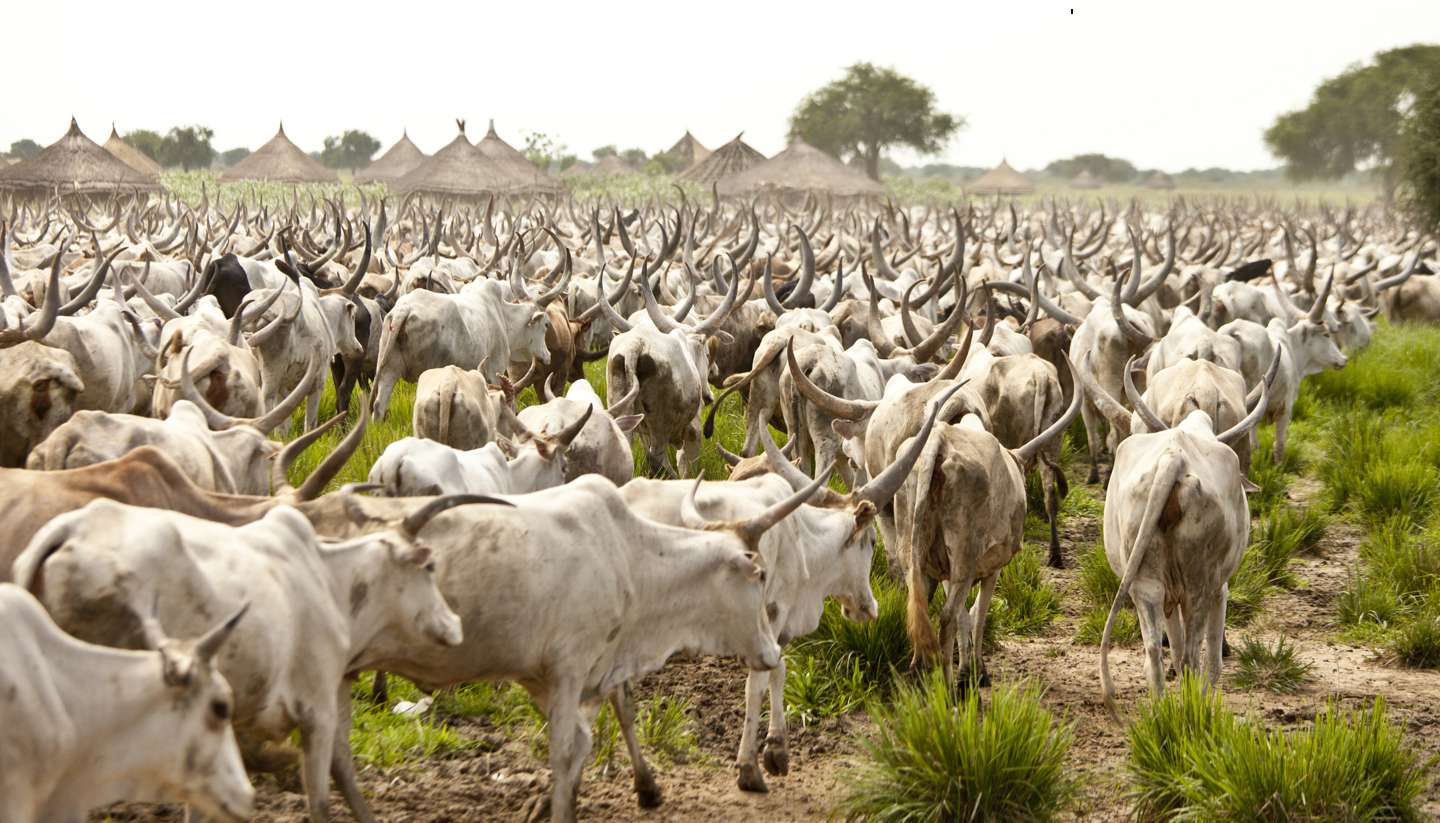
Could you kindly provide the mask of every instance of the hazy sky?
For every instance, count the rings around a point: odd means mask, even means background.
[[[474,3],[270,0],[105,3],[70,0],[13,0],[4,13],[6,85],[0,122],[0,149],[25,136],[46,145],[61,135],[72,113],[90,137],[103,142],[113,119],[122,131],[198,122],[214,129],[216,148],[258,147],[284,118],[287,133],[307,151],[346,128],[365,128],[388,148],[404,127],[423,150],[434,151],[455,136],[454,117],[466,117],[474,140],[493,116],[502,137],[519,146],[525,129],[547,132],[582,157],[604,143],[662,151],[688,128],[711,149],[744,131],[747,141],[768,155],[782,149],[789,116],[800,99],[860,59],[891,66],[933,88],[942,108],[969,122],[936,160],[990,166],[1003,156],[1022,169],[1081,152],[1099,151],[1167,170],[1216,165],[1244,169],[1274,166],[1260,135],[1277,114],[1304,105],[1318,81],[1382,49],[1440,38],[1440,0],[1247,0],[1080,0],[991,3],[894,0],[796,2],[520,2]]]

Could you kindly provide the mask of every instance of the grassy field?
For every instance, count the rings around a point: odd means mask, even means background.
[[[1440,484],[1440,328],[1381,326],[1372,344],[1343,370],[1308,379],[1301,394],[1287,458],[1278,465],[1269,460],[1273,433],[1265,429],[1255,453],[1252,542],[1231,582],[1229,621],[1237,654],[1226,664],[1227,682],[1238,692],[1279,695],[1314,694],[1326,679],[1283,638],[1266,640],[1250,635],[1273,599],[1308,585],[1294,568],[1336,527],[1357,530],[1364,544],[1328,619],[1334,640],[1367,646],[1388,665],[1436,669],[1440,662],[1440,521],[1434,515]],[[878,547],[872,583],[881,609],[872,623],[850,624],[829,604],[818,631],[789,645],[786,693],[789,720],[803,728],[858,716],[871,729],[845,793],[830,799],[838,813],[892,820],[954,819],[956,807],[986,810],[975,819],[1048,818],[1073,807],[1076,787],[1056,777],[1077,727],[1034,684],[1012,679],[962,697],[910,674],[903,586],[887,576],[882,546]],[[1321,707],[1313,721],[1277,731],[1258,717],[1237,715],[1188,680],[1163,699],[1144,703],[1129,723],[1121,790],[1128,808],[1141,819],[1419,819],[1417,799],[1429,784],[1430,766],[1382,703]],[[1097,540],[1073,548],[1074,568],[1057,574],[1043,567],[1047,526],[1032,510],[1023,551],[1003,572],[993,603],[987,645],[1043,638],[1046,644],[1095,644],[1118,583]],[[406,768],[486,750],[495,741],[455,732],[453,724],[478,718],[503,739],[521,740],[537,758],[544,754],[543,720],[518,686],[472,685],[440,695],[430,712],[413,718],[358,700],[353,743],[359,760],[376,768]],[[697,710],[683,699],[660,693],[641,705],[645,744],[672,762],[707,763],[696,751]],[[334,484],[361,481],[386,444],[409,433],[413,386],[397,388],[388,420],[371,422],[361,449]],[[1104,498],[1077,478],[1062,508],[1062,527],[1099,523]],[[620,747],[617,725],[606,709],[597,724],[595,768],[607,774]],[[743,440],[743,410],[737,396],[717,415],[717,437],[733,451]],[[344,435],[336,430],[307,452],[293,469],[297,481]],[[701,453],[706,478],[723,479],[727,469],[709,440]],[[1073,476],[1082,471],[1078,431],[1070,435],[1061,459]],[[1139,642],[1133,614],[1127,607],[1117,628],[1121,646]],[[603,363],[586,371],[604,397]],[[399,685],[397,699],[419,700],[411,686]],[[1061,619],[1072,633],[1055,636]]]

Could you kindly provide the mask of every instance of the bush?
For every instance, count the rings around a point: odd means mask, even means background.
[[[1145,705],[1130,729],[1130,793],[1139,819],[1252,820],[1420,820],[1419,796],[1428,787],[1433,761],[1423,761],[1405,745],[1401,728],[1390,723],[1382,700],[1365,711],[1348,712],[1329,706],[1318,715],[1312,727],[1301,731],[1265,730],[1226,712],[1218,691],[1209,690],[1188,673],[1172,692]]]
[[[1300,660],[1293,645],[1288,644],[1282,635],[1273,647],[1252,638],[1244,639],[1235,656],[1237,669],[1233,680],[1241,689],[1259,689],[1279,694],[1288,694],[1296,692],[1311,680],[1312,665]]]
[[[1440,669],[1440,608],[1436,608],[1432,605],[1414,618],[1402,624],[1392,637],[1390,648],[1396,660],[1403,665],[1414,668]]]
[[[1032,635],[1038,633],[1051,623],[1059,613],[1060,599],[1055,590],[1045,581],[1043,572],[1044,562],[1039,551],[1034,544],[1025,544],[1022,549],[1000,572],[987,620],[987,637],[990,623],[994,623],[996,631],[1020,635]]]
[[[1074,782],[1065,760],[1073,738],[1073,724],[1056,721],[1041,703],[1038,690],[1031,686],[1001,685],[992,690],[990,707],[982,713],[978,691],[971,689],[959,698],[937,670],[917,687],[899,689],[891,706],[873,704],[870,711],[878,731],[866,744],[864,759],[852,776],[840,810],[850,818],[889,821],[1012,820],[1049,820],[1066,807],[1074,794]]]
[[[1109,610],[1108,606],[1104,608],[1093,608],[1082,615],[1074,640],[1077,644],[1089,646],[1099,646],[1103,637],[1103,632]],[[1137,616],[1132,607],[1127,606],[1118,612],[1112,628],[1112,645],[1120,647],[1138,644],[1142,639]]]

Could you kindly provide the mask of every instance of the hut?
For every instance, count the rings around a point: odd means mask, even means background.
[[[261,147],[220,174],[219,179],[224,182],[243,180],[254,180],[290,183],[313,183],[336,182],[338,179],[334,171],[327,168],[298,148],[285,134],[282,121],[275,136]]]
[[[459,197],[479,197],[492,194],[502,194],[509,191],[514,182],[497,164],[468,141],[465,134],[465,120],[456,120],[459,131],[455,139],[394,183],[394,190],[401,194]]]
[[[103,148],[130,167],[143,175],[158,177],[162,170],[161,166],[147,155],[125,142],[119,135],[113,122],[112,131]]]
[[[1030,180],[1010,166],[1007,160],[1002,158],[1001,163],[995,168],[987,172],[967,185],[966,190],[972,194],[993,195],[1020,195],[1033,193],[1034,187]]]
[[[514,193],[556,193],[563,190],[563,185],[553,177],[539,169],[523,154],[498,136],[492,119],[485,135],[476,145],[477,150],[494,163],[511,182],[506,191]]]
[[[423,162],[428,158],[408,137],[408,131],[402,130],[402,137],[388,150],[364,169],[355,174],[353,179],[355,183],[381,183],[392,185]]]
[[[85,136],[72,117],[68,130],[59,140],[28,159],[0,171],[0,188],[13,190],[44,191],[56,190],[63,194],[102,194],[127,191],[134,192],[158,191],[160,187],[157,178],[137,171]]]
[[[1080,173],[1073,178],[1070,183],[1070,187],[1076,189],[1097,189],[1102,185],[1102,181],[1087,169],[1082,169]]]
[[[744,142],[742,132],[736,138],[715,150],[705,159],[677,175],[677,179],[708,187],[712,184],[731,175],[737,174],[753,166],[766,160],[765,156]]]
[[[1146,177],[1142,185],[1146,188],[1158,190],[1173,190],[1176,186],[1174,179],[1166,173],[1156,170]]]
[[[700,144],[687,129],[682,137],[668,150],[664,154],[670,161],[670,168],[680,171],[688,169],[703,161],[711,155],[712,151]]]
[[[846,165],[834,157],[796,138],[787,148],[768,160],[754,165],[742,172],[725,177],[718,182],[718,192],[723,195],[751,195],[766,192],[787,193],[814,193],[845,197],[881,196],[886,192],[883,185],[869,178],[862,172]]]

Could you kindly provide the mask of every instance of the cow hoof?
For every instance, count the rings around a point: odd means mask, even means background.
[[[768,787],[760,770],[754,762],[741,764],[737,784],[742,791],[758,793],[768,793]]]
[[[550,819],[551,809],[551,797],[547,795],[536,796],[527,801],[522,808],[523,817],[526,823],[537,823]]]
[[[1098,468],[1092,466],[1087,476],[1087,484],[1096,484],[1099,480]]]
[[[982,669],[975,681],[978,687],[985,688],[989,687],[992,684],[987,669]]]
[[[658,808],[663,802],[662,792],[652,776],[647,776],[644,780],[637,778],[635,785],[635,791],[639,808],[648,809]]]
[[[1228,659],[1231,655],[1231,648],[1227,638],[1222,637],[1222,658]]]
[[[1058,548],[1052,550],[1048,559],[1048,564],[1051,569],[1060,569],[1064,568],[1064,562],[1063,557]]]
[[[773,748],[768,740],[767,741],[762,760],[766,772],[772,775],[788,775],[789,769],[789,760],[788,749],[782,744]]]

